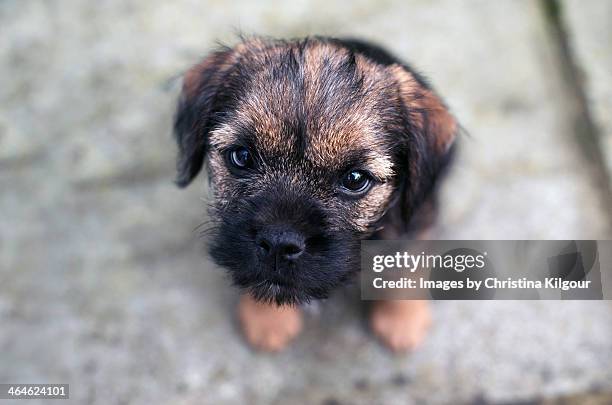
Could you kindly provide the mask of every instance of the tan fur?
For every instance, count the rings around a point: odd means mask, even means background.
[[[453,142],[457,132],[457,123],[455,119],[444,105],[440,98],[431,91],[422,87],[411,74],[399,65],[393,65],[390,69],[398,82],[400,87],[400,94],[405,104],[413,111],[412,115],[413,121],[420,127],[433,137],[432,141],[435,149],[439,153],[444,153],[450,146]],[[425,122],[425,115],[421,112],[427,112],[427,119]]]
[[[370,316],[370,324],[373,331],[385,345],[395,352],[401,352],[413,350],[422,344],[431,325],[431,310],[428,301],[412,300],[405,300],[401,301],[379,301],[375,302],[372,308]]]
[[[355,150],[373,150],[376,175],[385,178],[393,176],[391,161],[385,155],[384,151],[376,150],[376,132],[380,130],[378,127],[379,117],[375,110],[376,98],[372,95],[381,93],[390,84],[382,73],[382,69],[358,54],[356,58],[357,70],[364,77],[364,86],[378,91],[372,91],[369,96],[362,98],[356,106],[339,120],[320,122],[316,127],[310,128],[312,146],[307,156],[320,165],[334,167],[342,162],[338,151]],[[348,51],[327,45],[312,46],[306,54],[307,68],[306,73],[307,83],[312,84],[306,86],[305,106],[306,110],[313,107],[323,95],[316,92],[319,88],[316,83],[321,74],[322,60],[326,58],[339,65],[347,55]],[[331,105],[330,110],[335,108]]]
[[[252,346],[260,350],[275,352],[283,349],[292,340],[298,335],[302,328],[302,315],[300,309],[294,306],[278,306],[274,304],[259,302],[255,300],[248,294],[243,294],[240,298],[238,306],[238,315],[245,337]]]

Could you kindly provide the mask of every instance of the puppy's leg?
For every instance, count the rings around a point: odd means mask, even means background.
[[[431,323],[431,312],[428,301],[422,300],[398,300],[396,301],[378,301],[373,304],[370,316],[370,320],[371,326],[374,332],[382,341],[386,346],[396,352],[412,350],[419,346],[424,340]]]
[[[294,338],[298,335],[302,328],[302,315],[300,309],[295,306],[278,306],[275,304],[264,303],[256,301],[250,294],[241,294],[238,310],[239,318],[243,332],[248,342],[255,348],[266,351],[278,351],[282,349]]]

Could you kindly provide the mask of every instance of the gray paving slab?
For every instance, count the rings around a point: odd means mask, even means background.
[[[565,27],[570,45],[581,75],[582,84],[586,94],[592,116],[599,134],[608,171],[612,174],[612,87],[610,83],[612,76],[612,29],[609,22],[612,15],[612,3],[604,0],[596,0],[589,3],[587,8],[582,1],[562,0],[560,3]]]

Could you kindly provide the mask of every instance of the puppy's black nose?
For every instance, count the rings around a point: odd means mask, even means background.
[[[270,226],[261,230],[257,235],[255,241],[260,250],[265,256],[281,258],[290,261],[295,260],[302,255],[305,248],[305,242],[304,238],[301,234],[290,228],[285,226]]]

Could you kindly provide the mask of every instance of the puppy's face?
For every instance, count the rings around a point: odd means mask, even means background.
[[[284,303],[296,303],[326,297],[332,289],[347,280],[359,267],[359,242],[382,226],[387,212],[396,206],[403,213],[402,220],[406,221],[433,184],[437,173],[443,165],[456,131],[455,121],[435,94],[417,77],[381,49],[359,43],[327,39],[311,39],[294,42],[271,42],[252,40],[215,53],[187,73],[175,123],[175,131],[179,145],[178,184],[184,186],[190,182],[206,160],[214,196],[210,212],[214,227],[210,243],[212,258],[231,271],[235,284],[250,291],[256,298]]]

